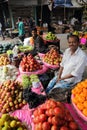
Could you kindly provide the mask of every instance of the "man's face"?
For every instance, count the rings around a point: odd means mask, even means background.
[[[68,40],[68,44],[70,49],[73,51],[74,51],[78,48],[79,44],[79,43],[74,37],[70,37]]]
[[[32,37],[36,37],[37,33],[37,32],[33,30],[32,33]]]

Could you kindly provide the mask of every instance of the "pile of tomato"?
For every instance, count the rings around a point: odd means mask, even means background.
[[[33,113],[33,120],[34,126],[34,130],[79,130],[79,128],[77,124],[74,120],[67,108],[65,107],[63,103],[59,102],[54,101],[56,100],[50,99],[48,100],[43,104],[36,109],[35,110]]]

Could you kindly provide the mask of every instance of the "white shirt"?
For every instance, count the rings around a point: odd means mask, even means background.
[[[63,72],[61,76],[61,78],[69,74],[73,75],[74,77],[67,79],[65,79],[65,81],[74,83],[75,84],[81,81],[82,80],[82,76],[85,69],[85,67],[87,63],[87,54],[86,56],[85,52],[83,52],[78,46],[78,48],[74,54],[72,56],[71,53],[70,48],[66,49],[65,53],[64,53],[62,61],[60,65],[63,67],[64,67]]]
[[[77,19],[73,17],[71,20],[71,25],[75,25],[75,22],[78,21]]]

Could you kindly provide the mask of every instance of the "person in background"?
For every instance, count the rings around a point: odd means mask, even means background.
[[[86,65],[87,63],[87,56],[79,46],[80,40],[79,42],[79,37],[75,35],[71,35],[67,37],[68,41],[69,48],[65,50],[62,61],[60,64],[60,68],[57,76],[54,77],[49,83],[46,89],[46,93],[49,93],[52,89],[57,88],[67,88],[71,87],[82,80],[82,76]]]
[[[19,17],[18,20],[18,25],[19,37],[22,42],[24,41],[25,33],[24,24],[21,17]]]
[[[74,16],[72,17],[70,22],[71,26],[75,27],[75,23],[78,22],[78,18],[77,20]]]
[[[43,37],[43,31],[38,31],[38,35],[35,41],[35,48],[36,52],[45,53],[47,49],[44,42]]]
[[[2,25],[0,21],[0,35],[2,36],[3,40],[5,39],[2,28]]]
[[[31,53],[34,57],[36,55],[40,52],[41,53],[45,53],[46,49],[43,38],[43,31],[39,31],[37,35],[36,30],[32,30],[32,36],[34,39],[34,49],[35,50],[31,51]]]
[[[38,35],[37,33],[37,29],[35,28],[33,28],[31,32],[32,36],[24,39],[24,46],[29,46],[30,45],[34,46],[35,41]]]
[[[82,24],[82,29],[84,32],[87,31],[87,21],[84,21]]]
[[[31,32],[32,36],[32,38],[34,39],[34,43],[38,35],[37,32],[37,28],[33,28]]]

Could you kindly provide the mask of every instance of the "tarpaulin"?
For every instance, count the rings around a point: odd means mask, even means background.
[[[71,0],[54,0],[54,7],[59,6],[69,7],[72,6]]]

